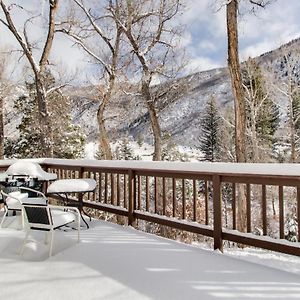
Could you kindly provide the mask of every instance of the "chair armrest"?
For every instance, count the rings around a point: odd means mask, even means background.
[[[33,198],[27,198],[26,200],[22,202],[23,207],[24,205],[26,206],[41,207],[46,207],[47,205],[47,201],[44,203],[35,203],[35,201],[31,201],[29,200]],[[34,198],[37,199],[39,198]]]
[[[21,204],[23,205],[21,206],[26,207],[40,208],[42,207],[46,208],[49,206],[46,204],[40,204],[26,203],[25,202]]]
[[[37,195],[41,195],[43,198],[47,199],[47,198],[44,193],[41,192],[34,189],[33,189],[26,187],[19,187],[20,190],[25,190],[33,192],[37,194]]]
[[[23,193],[23,194],[18,191],[7,193],[5,193],[2,189],[1,191],[1,195],[5,197],[4,202],[6,202],[6,200],[10,198],[16,200],[21,204],[23,199],[29,198],[28,197],[28,193]],[[17,192],[18,194],[15,193]]]
[[[77,207],[67,206],[52,205],[48,205],[49,208],[52,209],[68,210],[72,210],[80,215],[80,211],[79,210]]]

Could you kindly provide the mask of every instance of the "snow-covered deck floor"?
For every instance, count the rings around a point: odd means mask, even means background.
[[[29,243],[22,258],[17,253],[25,234],[21,230],[11,229],[0,229],[0,299],[10,300],[45,299],[55,300],[64,299],[80,300],[119,299],[173,299],[296,299],[300,299],[300,275],[290,273],[248,262],[215,252],[175,242],[102,221],[93,221],[89,230],[82,230],[82,242],[76,245],[76,232],[71,230],[67,232],[57,232],[55,237],[54,254],[53,258],[47,259],[47,247],[42,243],[44,235],[33,237],[41,243]]]

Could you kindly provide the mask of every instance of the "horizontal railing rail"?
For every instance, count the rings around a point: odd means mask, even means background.
[[[74,178],[94,178],[98,184],[94,193],[88,193],[82,200],[83,206],[126,217],[128,221],[128,225],[132,225],[137,219],[213,238],[215,249],[221,249],[225,240],[247,245],[300,256],[300,169],[298,165],[250,164],[221,164],[146,162],[88,161],[56,160],[46,159],[38,161],[47,171],[56,173],[59,179]],[[238,201],[242,201],[237,190],[242,190],[245,203],[245,232],[238,231],[240,215]],[[287,240],[288,224],[289,219],[294,220],[293,231],[293,242]],[[3,160],[0,169],[5,170],[7,166]]]

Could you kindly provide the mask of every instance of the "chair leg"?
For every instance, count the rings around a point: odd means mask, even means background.
[[[53,246],[53,242],[54,230],[50,230],[51,234],[50,244],[49,253],[49,257],[53,256],[52,255]]]
[[[45,234],[45,244],[47,245],[49,242],[49,231],[46,231]]]
[[[22,229],[26,228],[25,227],[25,218],[23,210],[21,212],[22,225]]]
[[[20,251],[20,255],[23,255],[24,250],[29,234],[29,230],[26,231],[26,236],[25,237]]]
[[[20,223],[21,229],[24,229],[24,223],[25,225],[24,219],[24,215],[22,211],[20,213],[20,217],[19,221]]]
[[[80,241],[80,217],[78,214],[77,225],[78,225],[77,228],[78,240],[78,244]]]
[[[2,226],[6,217],[6,216],[8,212],[7,208],[8,207],[4,206],[4,214],[1,221],[0,226],[1,229],[2,227]]]

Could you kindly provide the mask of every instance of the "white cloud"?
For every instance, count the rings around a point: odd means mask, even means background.
[[[265,9],[257,11],[257,15],[249,14],[241,18],[239,27],[240,31],[240,39],[245,48],[241,50],[245,53],[251,53],[251,55],[256,55],[261,54],[266,51],[269,51],[289,41],[293,38],[299,37],[300,25],[298,14],[300,8],[300,4],[299,0],[289,0],[287,5],[280,1],[275,2]]]
[[[241,58],[246,60],[249,56],[254,57],[268,51],[272,50],[289,41],[300,36],[300,21],[298,15],[300,8],[300,0],[289,0],[287,4],[280,1],[276,1],[264,9],[257,10],[255,15],[248,12],[243,9],[243,14],[239,16],[239,33]],[[211,1],[188,1],[189,10],[187,11],[185,19],[193,38],[188,50],[192,59],[190,65],[197,69],[201,69],[206,66],[219,66],[221,61],[225,63],[227,54],[226,27],[226,11],[224,7],[219,10],[213,9]]]
[[[186,48],[192,45],[193,43],[193,41],[192,36],[190,32],[186,31],[182,36],[175,37],[174,44],[175,44],[180,48]]]
[[[283,44],[288,42],[296,38],[300,37],[300,30],[298,33],[292,34],[289,35],[288,33],[284,36],[272,39],[267,38],[264,40],[253,43],[249,46],[242,49],[241,54],[241,59],[244,60],[248,59],[250,57],[255,57],[274,49],[278,48]]]
[[[218,63],[208,57],[198,57],[191,59],[188,64],[185,68],[185,70],[187,74],[203,71],[215,68],[221,67],[221,64]]]
[[[215,52],[217,49],[217,45],[212,41],[206,40],[201,41],[198,45],[198,47],[201,51],[202,50],[206,52]]]
[[[245,48],[241,51],[241,59],[244,60],[248,59],[250,57],[255,57],[270,50],[280,46],[281,45],[277,44],[275,45],[274,41],[264,40],[264,41],[256,43]]]
[[[227,54],[226,27],[226,16],[224,7],[217,11],[216,1],[208,0],[187,0],[185,10],[179,21],[181,23],[186,25],[186,31],[180,38],[179,46],[186,49],[191,61],[186,69],[192,72],[218,67],[225,64]],[[292,39],[300,36],[300,20],[298,16],[300,9],[300,0],[290,0],[288,1],[276,1],[265,9],[258,10],[256,15],[250,14],[241,16],[239,29],[240,37],[240,49],[241,57],[245,59],[249,56],[255,56],[271,50]],[[71,47],[72,43],[62,36],[56,36],[51,55],[52,59],[57,61],[61,61],[73,70],[78,68],[82,70],[80,74],[85,74],[88,67],[81,51],[75,47]],[[46,13],[46,0],[31,0],[27,5],[39,12]],[[0,43],[4,44],[8,43],[16,45],[10,33],[1,26],[1,32]],[[38,37],[41,33],[43,29],[36,26],[31,32],[31,37]],[[23,0],[14,0],[25,5]],[[217,0],[219,4],[225,0]]]
[[[70,69],[72,71],[79,68],[83,68],[87,61],[87,60],[84,59],[84,56],[82,52],[77,46],[72,46],[73,44],[66,36],[58,35],[56,35],[53,44],[53,50],[51,53],[52,58],[56,61],[63,61]]]
[[[187,1],[185,9],[181,19],[184,24],[188,25],[198,20],[205,19],[206,19],[207,15],[205,12],[206,12],[210,5],[211,1],[211,0],[191,1]]]

